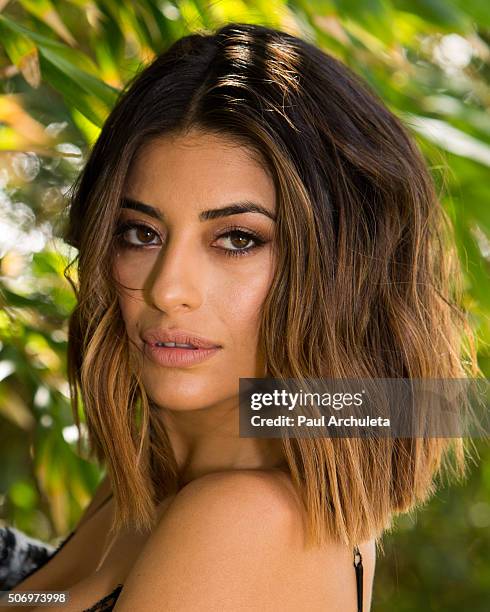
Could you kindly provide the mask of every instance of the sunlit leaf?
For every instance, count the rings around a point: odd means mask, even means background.
[[[74,121],[76,125],[83,135],[87,144],[92,145],[94,144],[100,133],[100,127],[91,121],[87,118],[74,107],[72,110],[72,116]]]
[[[23,143],[24,150],[29,149],[33,145],[46,145],[52,141],[41,123],[29,115],[23,107],[23,103],[22,96],[13,94],[8,94],[4,95],[0,95],[0,122],[12,126],[17,133],[17,138]],[[6,132],[4,136],[0,136],[0,148],[9,148],[1,146],[4,144],[3,138],[7,136]]]
[[[66,42],[71,45],[76,45],[76,41],[64,24],[57,11],[50,0],[19,0],[25,10],[32,14],[48,25],[50,27]]]
[[[425,137],[437,144],[441,148],[456,154],[471,159],[487,166],[490,166],[490,146],[441,120],[437,119],[406,114],[405,119],[407,123]]]
[[[370,34],[376,36],[385,43],[391,43],[394,39],[394,33],[391,26],[391,4],[386,0],[334,0],[339,16],[344,20],[356,22],[363,26]]]
[[[40,73],[39,64],[38,51],[33,41],[23,34],[9,27],[9,22],[0,14],[0,42],[3,46],[8,56],[21,72],[28,83],[35,88],[39,86],[41,77]]]
[[[458,10],[453,3],[446,0],[392,0],[393,6],[400,10],[413,13],[421,18],[444,28],[449,27],[459,29],[468,25],[468,20],[463,11]]]
[[[0,19],[6,27],[12,31],[24,36],[36,44],[39,49],[49,49],[57,53],[57,55],[63,58],[69,63],[94,76],[98,75],[97,67],[91,58],[80,51],[71,48],[55,40],[49,38],[27,28],[4,15],[0,15]]]

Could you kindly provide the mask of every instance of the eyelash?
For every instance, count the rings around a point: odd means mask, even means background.
[[[225,255],[233,257],[249,255],[254,250],[261,247],[266,241],[257,234],[237,226],[233,226],[226,229],[224,233],[219,234],[216,238],[220,238],[227,237],[233,234],[238,234],[250,240],[255,241],[255,245],[251,247],[240,249],[227,249],[221,248]],[[149,226],[139,223],[128,221],[119,225],[116,230],[116,237],[121,245],[127,249],[143,249],[147,246],[156,246],[154,245],[136,245],[132,244],[124,238],[124,234],[131,229],[137,229],[146,230],[158,236],[158,233]]]

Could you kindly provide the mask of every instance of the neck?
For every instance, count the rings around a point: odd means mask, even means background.
[[[244,469],[266,470],[287,468],[280,440],[239,437],[239,413],[237,405],[237,398],[233,397],[219,404],[195,410],[177,411],[166,408],[157,408],[159,417],[165,426],[177,463],[181,483],[185,484],[208,473]]]

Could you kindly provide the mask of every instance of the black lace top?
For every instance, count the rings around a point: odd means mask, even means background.
[[[2,527],[0,531],[0,590],[8,591],[37,571],[56,555],[75,534],[75,529],[65,537],[57,547],[52,546],[28,536],[18,529],[11,527]],[[112,610],[122,589],[123,585],[119,583],[110,593],[95,603],[89,608],[82,612],[106,612]],[[94,514],[111,499],[112,493],[95,509]]]
[[[103,598],[98,601],[92,606],[89,608],[84,610],[83,612],[101,612],[112,611],[114,607],[120,593],[124,585],[118,585],[113,591]]]

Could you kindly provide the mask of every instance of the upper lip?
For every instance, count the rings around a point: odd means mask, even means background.
[[[157,343],[168,342],[173,342],[185,344],[189,344],[197,348],[220,348],[221,346],[217,343],[194,333],[178,329],[165,329],[153,328],[145,331],[142,336],[143,340],[147,343],[153,345]]]

